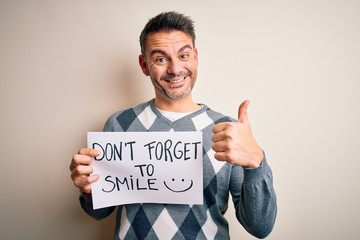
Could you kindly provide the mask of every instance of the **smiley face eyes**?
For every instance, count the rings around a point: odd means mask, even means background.
[[[186,180],[182,179],[180,180],[183,182]],[[172,177],[172,181],[175,181],[174,177],[173,179]]]

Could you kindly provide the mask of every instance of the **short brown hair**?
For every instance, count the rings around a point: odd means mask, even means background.
[[[141,52],[144,56],[145,52],[145,44],[148,34],[152,33],[164,31],[179,30],[187,34],[192,38],[192,42],[195,47],[195,40],[196,36],[195,35],[194,24],[193,20],[189,17],[177,12],[171,11],[169,12],[165,12],[161,13],[154,17],[149,20],[142,31],[139,39],[140,41]]]

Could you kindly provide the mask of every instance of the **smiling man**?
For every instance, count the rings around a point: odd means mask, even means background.
[[[197,50],[194,46],[191,37],[183,31],[171,29],[166,31],[151,33],[147,36],[146,46],[139,58],[140,65],[144,74],[150,77],[155,89],[155,105],[162,110],[176,112],[184,112],[197,110],[201,107],[192,101],[191,92],[197,77],[197,69],[198,63]]]
[[[175,12],[164,12],[149,20],[140,36],[141,55],[139,57],[139,64],[143,73],[150,78],[155,90],[155,98],[149,101],[113,114],[105,124],[104,131],[117,131],[124,132],[131,131],[144,132],[201,131],[203,136],[203,204],[198,205],[172,204],[131,204],[93,210],[91,196],[91,184],[99,179],[99,175],[92,175],[93,171],[91,164],[93,158],[100,153],[93,149],[83,148],[73,156],[70,166],[72,180],[77,188],[81,190],[80,203],[84,210],[91,216],[97,219],[105,218],[117,208],[117,215],[114,239],[230,239],[228,223],[224,216],[228,206],[228,201],[231,194],[238,222],[251,234],[259,238],[264,238],[272,231],[277,212],[276,197],[272,181],[272,173],[263,151],[253,137],[247,115],[248,100],[239,105],[238,119],[231,118],[213,110],[204,104],[198,104],[192,100],[192,91],[197,78],[198,54],[195,44],[195,35],[193,21],[188,17]]]

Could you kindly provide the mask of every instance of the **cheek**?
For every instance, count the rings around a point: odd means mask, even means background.
[[[197,75],[197,64],[195,63],[193,63],[188,65],[187,64],[186,69],[187,69],[193,74],[191,75],[195,75],[193,76]]]
[[[186,62],[186,64],[184,66],[190,70],[194,72],[197,70],[198,62],[194,59],[191,61]]]
[[[157,79],[165,73],[166,73],[166,69],[164,67],[158,66],[154,64],[149,67],[149,72],[152,77]]]

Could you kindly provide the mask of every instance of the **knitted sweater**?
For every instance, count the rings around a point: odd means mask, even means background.
[[[214,152],[211,148],[212,144],[211,138],[212,134],[211,127],[220,122],[227,122],[236,120],[212,110],[205,105],[199,110],[173,122],[163,116],[155,106],[152,100],[129,109],[118,112],[112,115],[105,124],[104,131],[118,131],[122,132],[147,131],[201,131],[203,135],[203,193],[204,201],[202,205],[154,204],[132,204],[93,210],[91,198],[80,197],[81,206],[89,215],[96,219],[101,219],[108,216],[117,208],[117,213],[114,239],[217,239],[222,240],[230,238],[229,234],[228,223],[224,216],[227,209],[230,193],[235,207],[237,219],[249,233],[259,238],[265,238],[271,231],[275,221],[277,207],[276,202],[276,197],[273,187],[271,170],[265,158],[259,168],[249,169],[218,161],[214,157]]]

